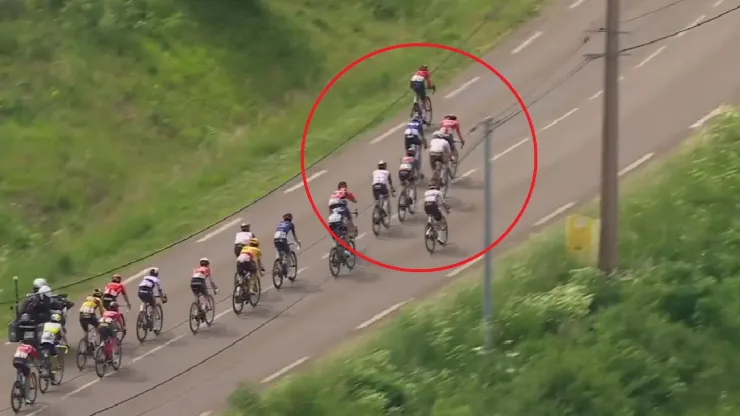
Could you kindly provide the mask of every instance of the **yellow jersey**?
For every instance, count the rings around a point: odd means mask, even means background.
[[[87,314],[94,315],[96,311],[100,312],[101,316],[104,311],[101,300],[93,296],[88,296],[82,303],[79,311],[81,315],[82,314]]]
[[[246,246],[241,249],[240,255],[241,254],[249,254],[252,259],[256,261],[260,261],[261,259],[261,250],[256,247]]]

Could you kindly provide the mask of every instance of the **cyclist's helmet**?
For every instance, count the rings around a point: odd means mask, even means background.
[[[414,156],[416,152],[414,148],[412,147],[411,147],[406,150],[406,155],[409,156]]]
[[[337,189],[347,188],[348,186],[346,181],[340,181],[337,186]]]
[[[33,288],[36,293],[42,286],[48,286],[48,284],[46,280],[42,278],[35,278],[33,282]]]
[[[387,169],[387,165],[385,161],[382,160],[378,162],[378,169],[384,170]]]
[[[255,247],[258,248],[259,246],[259,240],[255,238],[253,238],[249,240],[249,246]]]
[[[435,190],[439,188],[437,181],[430,181],[428,187],[428,189],[435,189]]]
[[[117,274],[114,274],[112,277],[112,282],[116,283],[120,283],[121,281],[121,275]]]
[[[414,113],[411,118],[411,121],[416,122],[421,122],[421,118],[418,112],[416,111],[414,111]]]
[[[283,220],[289,222],[291,222],[293,218],[292,214],[291,213],[287,213],[283,215]]]
[[[207,258],[201,258],[199,261],[200,266],[207,267],[210,265],[209,259]]]
[[[96,298],[102,298],[103,293],[98,289],[94,289],[92,296]]]
[[[111,311],[117,311],[119,310],[119,306],[117,302],[114,301],[110,303],[107,309]]]
[[[40,287],[37,293],[43,298],[44,297],[49,297],[53,294],[50,292],[52,292],[50,287],[46,285],[43,285],[45,286]]]
[[[51,315],[51,322],[60,323],[62,319],[61,315],[57,313],[55,313]]]
[[[449,114],[445,116],[445,119],[450,120],[457,120],[457,119],[456,115],[452,114]]]
[[[422,65],[419,67],[419,71],[428,71],[428,69],[427,65]]]
[[[242,223],[240,226],[241,231],[248,232],[250,229],[250,224],[248,223]]]
[[[439,130],[437,130],[432,134],[432,138],[445,139],[445,134]]]
[[[159,269],[156,267],[151,267],[149,271],[149,276],[158,277],[159,275]]]

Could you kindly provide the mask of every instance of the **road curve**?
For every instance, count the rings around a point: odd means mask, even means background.
[[[224,409],[228,396],[240,381],[269,382],[318,356],[411,298],[418,298],[450,280],[459,270],[424,275],[395,273],[359,261],[357,269],[334,280],[329,274],[325,257],[331,242],[307,203],[298,179],[237,216],[250,221],[260,236],[269,236],[282,211],[292,211],[304,246],[299,255],[299,281],[278,291],[270,287],[270,277],[263,279],[263,304],[239,317],[230,310],[229,285],[234,260],[231,251],[234,228],[210,230],[162,254],[150,262],[130,268],[129,276],[151,264],[159,266],[171,301],[165,306],[165,332],[141,345],[127,338],[124,347],[124,368],[100,381],[90,369],[78,374],[70,356],[65,384],[42,396],[29,414],[74,416],[100,414],[122,416],[172,414],[200,416]],[[564,82],[561,78],[582,61],[583,55],[602,51],[603,35],[585,31],[601,27],[604,3],[593,0],[557,1],[486,57],[527,99],[544,96],[529,108],[537,129],[540,153],[538,182],[530,207],[499,251],[535,232],[590,197],[598,187],[601,116],[600,86],[603,69],[601,60],[592,61]],[[740,40],[740,26],[729,16],[671,39],[632,51],[622,59],[620,167],[625,174],[676,145],[708,113],[722,103],[740,99],[737,54],[729,53]],[[379,158],[394,162],[401,154],[400,133],[383,135],[405,119],[401,116],[357,140],[309,171],[311,190],[320,204],[339,180],[346,179],[361,199],[359,250],[375,259],[409,267],[428,267],[453,263],[482,249],[482,148],[467,149],[458,173],[463,176],[451,187],[450,246],[431,256],[423,249],[423,214],[401,225],[396,221],[376,239],[369,228],[370,172]],[[525,119],[519,114],[496,131],[494,142],[494,223],[497,236],[512,222],[526,195],[534,160]],[[623,0],[623,20],[650,14],[624,24],[623,46],[643,43],[739,5],[740,0],[698,0],[678,3],[659,12],[649,14],[672,1]],[[496,77],[476,65],[433,97],[436,115],[455,110],[466,129],[485,117],[505,111],[515,101]],[[188,285],[192,264],[201,256],[210,257],[223,292],[217,295],[217,322],[192,336],[185,321],[192,298]],[[73,322],[70,326],[71,341],[82,335]],[[7,392],[13,377],[9,373],[0,383]],[[11,347],[4,348],[5,359],[10,361]],[[479,138],[478,132],[467,135],[471,142]],[[265,248],[268,262],[274,250]],[[583,45],[585,34],[592,38]],[[133,323],[133,311],[126,316]],[[11,414],[5,407],[0,414]]]

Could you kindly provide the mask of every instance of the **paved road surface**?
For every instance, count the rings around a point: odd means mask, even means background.
[[[208,232],[159,256],[155,261],[130,269],[130,275],[153,263],[160,267],[171,300],[165,307],[165,333],[141,345],[126,339],[124,369],[100,381],[90,369],[79,375],[70,358],[66,383],[40,398],[31,415],[165,415],[201,416],[224,409],[227,397],[240,381],[269,382],[317,356],[411,298],[418,298],[448,281],[463,269],[425,275],[394,273],[361,262],[352,273],[330,278],[325,257],[330,240],[307,204],[297,180],[238,216],[251,222],[260,236],[269,236],[283,211],[293,211],[304,246],[299,256],[299,281],[278,291],[268,287],[270,278],[262,279],[266,288],[261,306],[238,318],[231,310],[228,295],[234,260],[231,251],[235,227]],[[529,209],[500,250],[536,231],[593,195],[598,186],[602,61],[593,61],[564,83],[557,81],[582,60],[582,54],[602,51],[603,35],[591,33],[591,40],[580,48],[586,30],[599,27],[603,21],[603,1],[588,0],[555,3],[485,58],[505,75],[526,97],[535,97],[556,86],[554,90],[529,108],[538,131],[540,159],[537,187]],[[633,51],[622,60],[622,86],[620,166],[625,173],[671,148],[689,133],[692,125],[720,104],[740,99],[736,46],[740,40],[740,25],[735,14],[663,42]],[[400,132],[382,136],[403,121],[401,115],[310,170],[308,177],[323,171],[309,185],[321,204],[339,180],[346,179],[361,199],[359,250],[377,259],[411,267],[427,267],[455,262],[481,250],[482,177],[481,148],[468,150],[459,171],[463,177],[451,189],[450,246],[431,256],[423,249],[423,216],[393,226],[376,239],[369,230],[370,173],[378,159],[394,161],[401,155]],[[495,233],[500,234],[514,218],[526,195],[533,164],[532,148],[524,118],[518,115],[497,131],[493,146],[497,156],[494,171]],[[466,130],[479,120],[507,109],[514,101],[501,83],[482,68],[473,67],[433,98],[437,116],[451,110],[458,113]],[[624,47],[680,30],[704,16],[709,17],[738,5],[740,0],[690,0],[624,24]],[[223,292],[217,296],[217,322],[193,337],[185,321],[192,296],[187,285],[192,264],[204,255],[211,258]],[[623,21],[667,5],[671,0],[623,0]],[[8,391],[12,376],[9,370],[0,382],[0,391]],[[80,338],[80,329],[71,324],[71,340]],[[10,347],[4,347],[5,359],[9,361]],[[467,135],[471,141],[479,137],[477,133]],[[266,248],[268,262],[274,250]],[[126,402],[105,410],[128,397]],[[204,364],[196,364],[218,353]]]

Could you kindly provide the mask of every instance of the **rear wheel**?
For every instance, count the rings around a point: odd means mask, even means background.
[[[245,297],[244,289],[242,285],[238,284],[234,286],[232,297],[232,308],[237,315],[241,314],[244,308],[244,295]]]
[[[147,334],[148,330],[146,326],[147,324],[147,317],[146,312],[147,306],[144,310],[139,312],[136,323],[136,333],[137,339],[141,344],[145,341]]]
[[[44,350],[41,363],[42,364],[39,369],[40,373],[40,378],[39,389],[44,395],[48,390],[50,384],[51,368],[48,353]]]
[[[199,299],[196,299],[191,305],[189,313],[189,326],[192,333],[195,334],[198,332],[200,325],[201,318],[199,314],[199,310],[198,305]]]
[[[120,369],[122,362],[122,345],[118,342],[114,342],[112,349],[112,356],[111,365],[114,370],[117,371]]]
[[[282,258],[276,258],[273,264],[272,271],[272,278],[274,287],[279,290],[282,285],[284,280]]]
[[[13,384],[11,391],[11,407],[14,413],[18,413],[22,407],[24,398],[23,396],[24,390],[23,384],[17,379]]]
[[[58,354],[55,358],[56,364],[52,373],[52,377],[51,384],[57,386],[61,384],[63,380],[64,374],[65,365],[64,360],[64,355]]]
[[[398,200],[397,205],[398,218],[400,222],[404,222],[406,215],[406,205],[408,205],[408,200],[407,196],[408,192],[408,187],[404,186],[400,194]]]
[[[437,239],[436,233],[430,221],[425,228],[425,245],[426,249],[429,253],[433,253],[435,249],[436,243],[436,237]]]
[[[372,219],[372,230],[374,234],[374,235],[378,236],[380,231],[381,219],[380,207],[378,203],[376,203],[373,210]]]
[[[86,337],[84,337],[79,341],[76,356],[76,361],[78,369],[81,371],[86,367],[86,364],[88,355],[88,351],[89,345]],[[138,329],[138,324],[136,328]],[[137,332],[138,335],[138,330]]]
[[[105,375],[107,368],[107,362],[105,358],[105,354],[104,347],[105,343],[101,343],[101,345],[97,347],[94,354],[95,366],[95,371],[97,375],[101,378]]]
[[[338,250],[343,249],[338,246],[334,246],[330,251],[329,260],[329,267],[331,275],[336,278],[341,270],[341,263],[342,265],[340,254]]]
[[[431,100],[429,96],[426,96],[424,102],[424,110],[423,114],[424,122],[428,125],[430,125],[433,119],[432,104]]]
[[[261,298],[261,282],[259,277],[253,274],[250,279],[249,298],[248,297],[249,302],[252,307],[256,307],[258,305]]]

